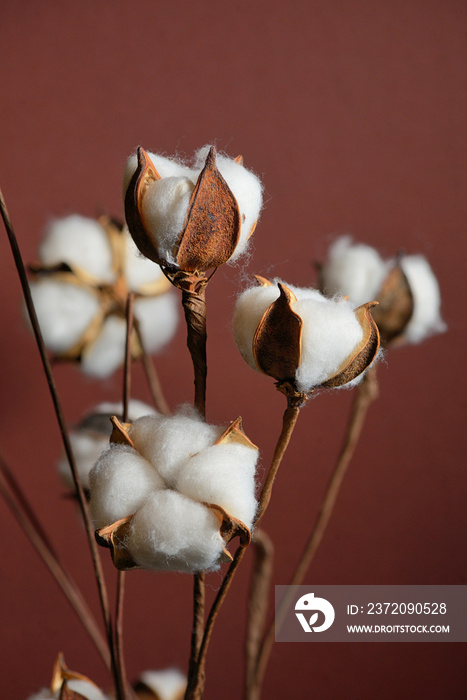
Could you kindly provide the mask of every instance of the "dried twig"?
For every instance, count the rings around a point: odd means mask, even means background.
[[[16,237],[3,195],[0,189],[0,211],[5,227],[20,281],[27,310],[36,341],[53,404],[66,455],[69,463],[80,507],[84,522],[98,589],[101,608],[111,655],[113,673],[116,686],[118,686],[116,663],[113,652],[113,633],[108,596],[99,555],[94,536],[94,532],[84,491],[73,455],[63,411],[35,310],[24,264]]]
[[[110,657],[107,643],[101,632],[93,615],[76,584],[59,560],[52,548],[47,537],[26,497],[11,471],[2,457],[0,455],[0,491],[16,520],[60,587],[69,602],[95,645],[106,666],[110,669]]]
[[[376,376],[376,367],[369,368],[362,382],[358,387],[352,408],[343,445],[323,498],[318,516],[313,529],[308,539],[297,566],[290,582],[290,586],[300,585],[304,578],[309,568],[329,522],[342,482],[359,440],[369,407],[378,395],[378,390]],[[261,687],[268,661],[274,642],[276,627],[281,625],[285,614],[290,604],[292,594],[285,596],[264,638],[257,661],[255,681],[250,686],[247,700],[259,700]]]

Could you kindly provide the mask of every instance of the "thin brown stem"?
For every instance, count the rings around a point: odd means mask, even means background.
[[[135,317],[134,319],[134,327],[141,347],[142,353],[141,359],[152,398],[155,406],[159,412],[165,415],[170,414],[170,409],[164,394],[160,380],[151,357],[146,350],[141,333],[140,326]]]
[[[188,672],[189,682],[188,687],[196,676],[197,666],[203,638],[204,626],[205,604],[205,574],[202,572],[193,576],[193,621],[191,639],[191,644],[189,666],[189,674]],[[199,679],[199,687],[204,688],[204,676]]]
[[[133,312],[134,308],[134,293],[129,293],[128,295],[126,307],[126,333],[125,352],[123,378],[123,403],[122,419],[125,424],[128,420],[128,409],[131,391],[131,342],[133,330],[134,316]]]
[[[107,643],[100,630],[93,615],[76,584],[59,560],[50,545],[45,533],[13,474],[0,455],[0,491],[11,512],[59,586],[77,615],[107,667],[110,668],[110,657]]]
[[[187,345],[191,355],[194,369],[194,380],[195,390],[194,405],[202,417],[205,417],[207,366],[206,344],[207,340],[206,323],[206,318],[205,285],[200,285],[196,290],[188,289],[182,289],[182,302],[184,310],[187,327]]]
[[[248,607],[247,633],[245,643],[245,656],[246,660],[245,679],[245,691],[247,696],[251,686],[255,681],[257,659],[266,621],[268,609],[268,602],[273,570],[274,547],[271,539],[263,530],[257,529],[253,536],[252,541],[255,557],[252,575]]]
[[[256,521],[257,524],[265,513],[271,499],[274,482],[285,452],[287,448],[297,420],[300,412],[300,406],[298,406],[292,401],[288,399],[288,404],[283,416],[283,421],[282,430],[276,445],[271,465],[261,493]]]
[[[378,390],[375,367],[370,367],[356,392],[342,448],[321,503],[319,513],[312,531],[307,541],[297,566],[290,582],[290,586],[296,586],[301,584],[310,566],[321,541],[332,514],[342,482],[359,440],[366,418],[369,407],[378,395]],[[285,596],[264,638],[257,662],[256,679],[247,696],[247,700],[260,700],[260,690],[269,658],[275,640],[275,629],[281,625],[292,598],[292,588],[290,594]]]
[[[124,657],[123,634],[123,617],[124,603],[125,581],[125,572],[119,570],[117,577],[117,594],[115,620],[115,655],[119,677],[119,690],[122,700],[127,700],[128,696],[128,686],[125,662]]]
[[[203,640],[200,650],[195,677],[189,679],[186,700],[200,700],[203,690],[202,681],[204,674],[206,655],[213,628],[219,612],[232,583],[235,574],[242,560],[246,550],[246,546],[240,545],[236,552],[222,583],[209,613],[204,632]],[[299,414],[300,406],[295,404],[293,399],[288,398],[288,404],[283,416],[282,430],[278,439],[269,471],[260,497],[256,525],[263,516],[270,501],[274,481],[288,445]]]
[[[88,506],[84,491],[76,465],[72,451],[63,411],[40,328],[32,298],[25,268],[15,233],[1,190],[0,191],[0,211],[8,237],[23,293],[26,306],[47,381],[65,451],[70,467],[80,507],[84,522],[98,589],[101,608],[110,649],[112,655],[112,627],[108,597],[100,559],[98,552]],[[114,660],[112,657],[112,666],[115,670]]]
[[[123,700],[127,700],[128,694],[128,686],[124,654],[123,633],[123,619],[124,603],[125,581],[125,572],[119,570],[117,577],[117,593],[115,619],[114,653],[117,667],[119,692]],[[131,344],[134,322],[134,294],[129,292],[126,307],[126,336],[123,381],[123,403],[122,419],[125,424],[128,420],[128,414],[131,391],[131,359]]]

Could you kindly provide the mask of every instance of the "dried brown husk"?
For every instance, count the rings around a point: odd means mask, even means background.
[[[129,290],[125,276],[126,244],[123,225],[110,217],[103,215],[97,219],[107,237],[112,253],[112,263],[114,278],[112,283],[104,283],[98,278],[90,274],[79,266],[66,263],[59,263],[55,265],[43,265],[39,263],[33,263],[29,267],[33,280],[38,280],[50,277],[55,281],[78,287],[93,295],[99,301],[99,309],[78,341],[65,352],[55,354],[54,359],[58,361],[80,361],[82,354],[100,335],[105,320],[111,315],[115,315],[126,318],[126,306]],[[136,299],[156,296],[167,292],[170,288],[170,281],[162,274],[161,277],[153,282],[143,285],[135,294]],[[131,338],[131,352],[133,360],[142,356],[142,349],[135,330]]]
[[[234,443],[243,445],[256,450],[260,449],[246,436],[243,430],[241,417],[239,417],[231,422],[224,432],[215,443],[215,445],[226,444],[230,444]]]
[[[239,207],[235,197],[216,166],[216,150],[213,146],[208,153],[204,167],[199,176],[190,200],[184,222],[173,253],[176,264],[175,268],[187,272],[204,272],[225,263],[232,255],[238,243],[241,228]],[[142,213],[142,203],[148,187],[153,182],[161,178],[145,150],[139,146],[137,153],[137,167],[128,187],[125,197],[125,214],[129,230],[137,246],[144,255],[173,273],[174,268],[165,260],[160,257],[156,242],[150,234]]]
[[[86,676],[80,673],[71,670],[66,666],[63,655],[60,651],[54,665],[50,688],[52,693],[54,694],[59,691],[59,700],[87,700],[87,698],[81,694],[69,688],[68,682],[74,680],[86,682],[98,689],[98,686]]]
[[[413,314],[414,306],[414,301],[408,280],[399,262],[390,272],[385,279],[378,297],[379,305],[373,312],[373,316],[378,326],[381,337],[381,341],[384,346],[392,345],[401,340],[405,330]]]
[[[376,357],[378,353],[380,345],[380,338],[377,325],[372,315],[371,311],[379,302],[373,301],[365,304],[359,307],[355,310],[355,314],[363,330],[363,337],[361,341],[350,356],[343,362],[334,375],[320,385],[323,388],[333,388],[341,386],[355,379],[366,370]]]
[[[95,534],[96,542],[101,546],[110,549],[112,560],[115,567],[120,570],[124,571],[141,568],[133,559],[125,545],[126,540],[131,528],[131,523],[134,513],[96,531]]]
[[[257,328],[253,342],[253,355],[257,366],[260,371],[274,378],[280,382],[289,382],[293,384],[295,380],[295,375],[301,359],[301,339],[303,322],[299,315],[292,310],[292,304],[297,300],[293,292],[284,285],[279,283],[280,295],[265,311]],[[257,277],[258,282],[264,286],[270,284],[263,278]]]

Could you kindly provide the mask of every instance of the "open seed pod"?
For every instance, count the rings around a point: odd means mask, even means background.
[[[143,254],[163,267],[170,276],[178,272],[201,274],[210,269],[215,268],[236,257],[243,251],[254,229],[261,207],[261,186],[258,179],[243,167],[241,158],[231,159],[223,155],[217,156],[215,147],[210,147],[207,153],[203,149],[197,154],[195,168],[191,169],[179,162],[149,153],[139,146],[136,158],[129,159],[125,176],[125,214],[130,232],[137,246]]]
[[[421,255],[411,255],[399,254],[393,259],[384,261],[376,250],[368,245],[353,243],[350,237],[346,236],[336,239],[329,252],[329,259],[326,264],[319,266],[320,288],[327,294],[347,294],[351,302],[357,305],[365,298],[375,298],[380,304],[374,310],[373,315],[381,335],[381,342],[384,347],[420,342],[430,335],[444,331],[446,327],[440,315],[441,299],[438,283],[434,274],[426,259]]]
[[[96,684],[83,674],[71,670],[65,665],[63,654],[59,653],[55,662],[50,686],[51,698],[56,698],[59,700],[104,700],[107,698]]]
[[[258,457],[258,449],[244,434],[239,417],[225,429],[206,424],[193,412],[181,411],[172,416],[146,416],[130,424],[122,424],[115,417],[110,447],[97,463],[91,473],[91,514],[97,530],[96,537],[99,544],[110,549],[114,566],[123,570],[138,568],[194,572],[217,568],[222,562],[232,560],[226,547],[232,537],[238,536],[242,545],[248,544],[257,506],[254,494],[255,467]]]
[[[172,338],[177,326],[176,301],[170,291],[170,284],[159,267],[141,257],[126,228],[106,216],[96,220],[74,215],[52,222],[40,247],[40,262],[30,266],[31,274],[31,292],[46,346],[57,360],[76,361],[86,373],[102,378],[107,377],[124,362],[126,326],[125,316],[128,293],[133,292],[135,296],[134,313],[147,352],[156,352]],[[131,352],[134,359],[143,352],[135,329],[131,339]]]
[[[259,286],[248,289],[238,298],[234,320],[234,330],[237,344],[240,351],[250,366],[276,379],[281,390],[290,395],[303,395],[303,399],[316,388],[332,388],[342,386],[356,380],[376,358],[379,348],[379,333],[370,311],[377,302],[369,302],[356,309],[346,300],[329,300],[315,290],[290,287],[280,282],[274,285],[263,278],[257,278]]]

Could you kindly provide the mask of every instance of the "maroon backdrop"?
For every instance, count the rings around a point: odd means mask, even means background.
[[[290,4],[265,0],[226,2],[141,0],[62,3],[3,0],[0,30],[1,150],[0,181],[26,260],[33,260],[48,217],[76,212],[91,216],[104,210],[122,216],[121,179],[126,156],[137,146],[182,155],[212,141],[232,155],[239,154],[264,179],[266,205],[254,238],[254,250],[248,265],[219,271],[208,289],[209,370],[208,419],[220,423],[242,414],[247,435],[261,447],[263,472],[271,457],[285,403],[268,379],[250,370],[239,357],[230,332],[234,297],[250,274],[277,275],[298,285],[314,284],[313,260],[322,259],[333,236],[346,232],[390,255],[399,249],[427,255],[440,280],[448,332],[421,345],[390,352],[379,371],[381,396],[373,408],[326,534],[306,583],[335,584],[466,584],[466,547],[463,364],[466,331],[460,316],[465,280],[465,228],[466,6],[459,0],[394,0],[390,2],[301,0]],[[0,241],[2,314],[0,447],[34,505],[62,558],[97,611],[96,595],[82,529],[72,503],[64,498],[54,465],[62,448],[34,343],[20,316],[20,291],[5,236]],[[461,644],[276,644],[263,697],[371,699],[465,697],[466,665]],[[1,697],[19,699],[48,683],[55,654],[62,649],[69,665],[108,686],[108,678],[78,622],[4,504],[0,502],[1,554]],[[264,525],[276,543],[275,583],[285,584],[313,520],[338,451],[352,396],[349,392],[321,394],[303,410]],[[134,678],[142,669],[187,664],[191,616],[191,578],[135,572],[127,576],[126,639],[129,673]],[[244,613],[251,559],[248,555],[217,624],[207,665],[207,699],[240,699]],[[60,366],[55,373],[69,423],[99,400],[120,398],[121,372],[103,384],[82,378],[75,368]],[[175,340],[156,360],[172,407],[193,397],[191,369],[181,327]],[[135,368],[134,396],[149,399],[141,372]],[[209,598],[213,597],[221,576],[209,576]],[[113,570],[106,559],[106,569],[113,588]]]

